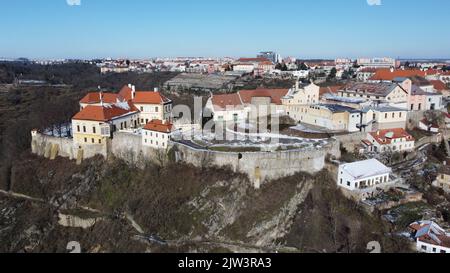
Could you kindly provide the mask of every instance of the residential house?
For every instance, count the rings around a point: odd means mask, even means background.
[[[431,84],[432,83],[435,90],[443,95],[444,98],[450,98],[450,88],[445,83],[440,80],[430,80]]]
[[[397,78],[408,78],[416,76],[425,77],[427,76],[427,72],[422,70],[416,69],[395,69],[392,68],[388,69],[377,69],[375,74],[369,79],[369,81],[374,82],[392,82]]]
[[[114,104],[90,105],[85,107],[72,118],[72,127],[74,143],[77,145],[96,144],[105,144],[107,139],[111,137],[113,132],[130,128],[137,127],[139,116],[139,110],[130,102],[119,102]]]
[[[270,72],[271,71],[275,69],[275,65],[270,61],[262,61],[264,62],[259,62],[256,67],[254,71],[254,72],[256,76],[260,76]]]
[[[364,132],[369,132],[386,129],[399,128],[406,128],[407,118],[407,112],[405,109],[386,105],[364,107],[361,111],[361,121],[358,127]]]
[[[234,121],[232,122],[245,121],[251,119],[256,119],[259,117],[268,116],[272,114],[284,114],[284,107],[282,104],[282,98],[288,93],[289,89],[264,89],[260,88],[255,90],[242,90],[236,93],[231,94],[215,95],[213,94],[206,104],[205,110],[211,113],[215,122],[221,121],[223,122]]]
[[[439,225],[432,221],[420,221],[410,224],[409,228],[412,238],[414,238],[416,242],[416,251],[424,253],[437,253],[441,254],[450,253],[450,234],[440,227]]]
[[[418,126],[421,130],[433,133],[438,133],[440,129],[439,125],[435,123],[433,123],[429,121],[425,118],[426,119],[422,119],[419,123],[419,126]]]
[[[265,58],[241,58],[237,60],[237,61],[233,66],[233,71],[238,71],[247,73],[251,73],[255,72],[255,74],[259,75],[264,72],[267,72],[273,69],[273,64],[269,59]]]
[[[443,108],[444,107],[443,100],[443,95],[442,93],[437,91],[434,86],[432,82],[424,78],[416,76],[410,78],[411,79],[413,84],[413,88],[417,89],[421,90],[416,92],[421,93],[422,96],[425,96],[425,110],[439,110]]]
[[[142,131],[142,145],[145,147],[150,147],[158,149],[167,149],[172,133],[174,128],[172,124],[165,120],[152,120],[145,125]]]
[[[319,103],[320,95],[320,87],[313,83],[306,85],[300,85],[298,81],[295,86],[289,90],[289,91],[281,100],[282,104],[285,108],[286,114],[290,117],[297,121],[301,121],[301,117],[305,108],[310,105],[314,105]]]
[[[140,112],[140,116],[139,120],[140,124],[146,124],[152,120],[171,120],[172,106],[173,102],[169,99],[164,96],[159,92],[157,90],[153,91],[137,91],[133,85],[128,85],[123,88],[118,94],[128,101],[130,101],[138,108]]]
[[[238,62],[233,65],[233,71],[248,73],[253,73],[255,70],[255,64],[251,63]]]
[[[385,82],[375,83],[359,83],[348,83],[345,87],[338,91],[338,96],[344,97],[357,98],[361,98],[373,101],[377,103],[387,103],[398,104],[407,103],[409,94],[400,84],[396,83],[389,83]]]
[[[427,97],[429,93],[426,92],[419,87],[415,85],[414,84],[411,88],[411,93],[409,97],[408,104],[410,112],[411,111],[422,111],[427,110]]]
[[[446,163],[448,162],[444,162],[444,165],[438,170],[437,179],[433,182],[433,186],[443,189],[445,192],[450,193],[450,166]]]
[[[445,71],[447,72],[444,72],[441,74],[439,79],[443,82],[447,84],[450,84],[450,71]]]
[[[373,68],[363,68],[356,73],[356,77],[357,81],[362,82],[366,82],[376,74],[377,69]]]
[[[368,133],[367,139],[362,141],[367,150],[371,152],[381,153],[390,152],[408,152],[414,150],[415,146],[415,141],[414,137],[407,133],[405,129],[401,128],[378,130],[374,132]]]
[[[119,102],[124,102],[125,100],[118,94],[108,93],[104,93],[100,91],[98,92],[91,92],[81,99],[79,103],[80,105],[80,110],[90,105],[93,106],[99,106],[103,103],[112,104]]]
[[[339,165],[338,174],[337,185],[345,191],[349,192],[358,199],[363,200],[375,196],[379,189],[384,189],[392,186],[390,179],[391,169],[387,167],[376,159],[371,159],[352,163]]]

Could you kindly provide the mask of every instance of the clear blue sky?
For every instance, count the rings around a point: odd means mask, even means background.
[[[372,56],[450,58],[450,29],[448,25],[450,10],[450,0],[381,0],[381,6],[369,5],[366,0],[82,0],[79,6],[70,6],[66,2],[78,0],[2,0],[0,6],[0,57],[63,58],[121,57],[138,58],[165,56],[252,56],[262,50],[274,50],[285,56],[308,58],[322,58]]]

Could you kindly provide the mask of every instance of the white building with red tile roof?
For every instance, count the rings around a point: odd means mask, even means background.
[[[80,100],[80,112],[75,115],[72,120],[73,132],[75,142],[81,144],[95,144],[104,143],[106,138],[111,136],[111,132],[133,128],[138,128],[148,123],[153,120],[163,120],[171,123],[172,115],[172,101],[156,91],[136,91],[136,87],[130,84],[123,87],[118,94],[98,92],[92,92],[88,94]],[[103,134],[100,132],[106,132],[108,128],[108,133]]]
[[[168,120],[170,121],[172,117],[171,113],[172,113],[173,102],[169,99],[157,91],[136,91],[135,86],[131,85],[123,87],[119,94],[127,100],[131,101],[138,109],[140,112],[140,123],[145,124],[154,119],[161,120]]]
[[[100,92],[91,92],[81,99],[79,103],[80,103],[80,108],[81,110],[87,106],[91,105],[92,106],[99,106],[103,103],[112,104],[119,102],[127,101],[119,94],[107,93]]]
[[[409,227],[412,236],[416,242],[416,249],[418,252],[429,253],[437,253],[441,254],[450,253],[450,233],[446,231],[433,221],[417,221],[419,222],[412,223]]]
[[[410,151],[414,150],[415,146],[415,141],[414,137],[409,134],[405,129],[401,128],[396,128],[394,129],[388,129],[380,130],[373,132],[367,134],[367,139],[362,142],[366,147],[368,151],[373,152],[381,153],[390,152],[401,152]]]
[[[152,120],[145,125],[142,131],[142,145],[145,147],[150,147],[158,149],[167,149],[170,139],[172,133],[174,128],[173,124],[169,123],[168,121],[158,120]]]
[[[282,98],[288,93],[288,89],[261,89],[249,90],[242,90],[236,93],[231,94],[213,95],[208,101],[205,108],[213,115],[214,121],[218,122],[219,121],[242,121],[263,116],[267,116],[274,112],[279,114],[284,113],[284,107],[282,104]]]
[[[100,105],[89,105],[85,107],[72,118],[72,132],[75,145],[98,144],[106,144],[106,139],[110,138],[112,133],[118,130],[123,130],[131,128],[137,128],[139,125],[139,110],[130,102],[119,102],[112,104],[103,103]]]

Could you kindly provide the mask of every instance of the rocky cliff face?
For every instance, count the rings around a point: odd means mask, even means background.
[[[118,160],[104,161],[100,158],[91,159],[78,166],[73,162],[63,159],[52,161],[32,156],[17,162],[14,167],[12,193],[0,193],[0,252],[68,252],[67,245],[71,240],[79,242],[83,252],[243,252],[310,251],[317,245],[331,252],[339,251],[338,247],[354,251],[364,251],[365,238],[359,237],[362,215],[375,223],[379,233],[383,232],[383,226],[375,219],[363,214],[356,206],[346,211],[349,215],[327,213],[354,205],[342,201],[328,172],[323,170],[314,176],[301,173],[266,184],[256,191],[245,175],[233,174],[230,170],[209,168],[199,169],[188,165],[170,164],[161,167],[149,163],[145,169],[133,168]],[[333,236],[327,227],[316,226],[324,223],[315,221],[318,210],[329,223],[338,223],[334,227],[340,236]],[[349,229],[353,245],[345,245],[345,235],[341,234],[341,229]],[[321,200],[315,193],[323,191],[328,193],[327,197],[340,202]],[[320,241],[305,240],[304,236],[315,238]],[[309,229],[310,225],[318,227],[316,231]],[[305,228],[303,221],[310,221]],[[66,219],[62,222],[61,215]]]

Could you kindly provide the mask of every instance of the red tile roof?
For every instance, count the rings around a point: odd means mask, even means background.
[[[396,128],[394,129],[387,129],[369,133],[379,144],[383,145],[392,143],[392,140],[402,138],[406,138],[407,141],[415,141],[414,137],[413,137],[403,129],[401,128]]]
[[[234,107],[243,105],[242,104],[242,102],[238,93],[234,93],[230,94],[214,95],[212,97],[212,103],[215,109],[218,110],[225,110],[227,106],[234,106]]]
[[[319,93],[320,95],[321,96],[325,94],[332,93],[330,94],[335,94],[345,86],[343,85],[336,85],[334,86],[320,87]]]
[[[132,89],[127,85],[126,85],[119,91],[119,95],[121,95],[126,101],[130,101],[132,98]]]
[[[145,131],[146,130],[159,132],[164,133],[169,133],[172,131],[173,127],[174,126],[170,123],[164,123],[163,121],[159,120],[152,120],[144,126]]]
[[[245,104],[250,104],[253,97],[266,97],[271,98],[271,103],[279,105],[281,105],[281,99],[285,96],[286,96],[289,90],[290,89],[258,89],[254,90],[242,90],[238,92],[238,93],[242,100]]]
[[[115,103],[119,100],[120,102],[122,99],[122,97],[120,95],[111,93],[91,92],[92,93],[88,93],[84,98],[80,100],[80,103],[90,104],[99,103],[101,102],[100,98],[100,94],[102,94],[103,98],[103,102],[108,103]]]
[[[433,123],[429,121],[425,118],[421,120],[421,123],[430,128],[438,129],[440,128],[438,124],[434,123]]]
[[[238,62],[269,62],[271,61],[266,58],[242,58],[238,59]]]
[[[450,247],[450,235],[438,225],[436,223],[429,221],[420,221],[414,223],[409,226],[410,230],[414,231],[415,235],[414,235],[417,240],[434,245],[440,246],[448,248]]]
[[[378,71],[376,70],[378,69],[374,68],[367,67],[362,69],[358,72],[371,73],[375,73]]]
[[[140,92],[136,92],[135,97],[132,101],[136,104],[162,104],[171,102],[169,99],[164,96],[159,92],[145,91],[138,91]]]
[[[419,69],[409,70],[394,70],[392,73],[390,69],[378,69],[375,74],[369,79],[372,80],[392,81],[396,78],[405,78],[415,76],[419,76],[424,77],[428,74],[424,71],[418,70]]]
[[[106,122],[118,117],[137,112],[138,110],[132,103],[128,102],[125,107],[118,104],[99,106],[94,106],[90,105],[86,107],[76,114],[73,118],[75,120],[82,120],[97,121]]]
[[[438,91],[442,91],[447,90],[449,89],[445,83],[439,80],[430,80],[430,81],[433,85],[436,90]]]

